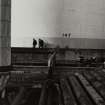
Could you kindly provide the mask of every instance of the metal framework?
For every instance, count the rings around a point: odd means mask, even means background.
[[[0,72],[0,105],[105,105],[105,73],[102,67],[96,68],[98,67],[66,67],[68,66],[63,67],[59,66],[60,67],[56,67],[56,56],[58,52],[58,50],[54,50],[52,54],[50,56],[48,60],[48,63],[46,72],[38,71],[39,70],[35,71],[39,68],[37,67],[33,69],[30,72],[30,68],[27,68],[27,71],[24,71],[25,69],[22,71],[16,71]],[[34,97],[34,95],[37,95],[38,98]],[[44,67],[40,67],[41,70]],[[36,103],[33,102],[36,101]]]

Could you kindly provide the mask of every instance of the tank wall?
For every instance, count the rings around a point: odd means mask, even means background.
[[[105,29],[104,24],[105,26],[105,0],[94,0],[96,1],[92,0],[64,0],[64,6],[62,18],[62,33],[71,33],[71,37],[76,38],[90,38],[101,39],[105,38]]]

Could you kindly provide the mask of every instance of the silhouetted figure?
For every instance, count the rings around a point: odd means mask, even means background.
[[[33,48],[36,48],[37,42],[33,37]]]
[[[70,32],[69,35],[69,39],[71,35],[71,34]]]
[[[41,39],[39,39],[39,48],[43,48],[44,46],[44,41]]]
[[[65,37],[67,37],[67,34],[65,34]]]

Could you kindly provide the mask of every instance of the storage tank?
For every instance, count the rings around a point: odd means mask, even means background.
[[[46,37],[45,41],[52,44],[59,44],[63,47],[67,46],[67,45],[71,48],[105,48],[105,41],[103,40],[101,42],[101,38],[102,39],[105,39],[105,0],[47,0],[43,1],[39,0],[13,0],[13,10],[12,17],[13,15],[12,26],[12,45],[15,46],[32,46],[32,39],[37,36],[40,37]],[[63,33],[67,35],[67,38],[63,37]],[[96,39],[100,39],[100,40],[99,40]],[[97,43],[99,42],[100,44]]]
[[[94,49],[105,49],[105,0],[71,0],[63,0],[62,10],[61,15],[61,22],[59,26],[60,26],[59,30],[61,34],[59,35],[57,34],[55,38],[51,38],[47,40],[49,40],[49,42],[60,45],[61,47],[65,47],[68,46],[70,48],[77,48]]]
[[[11,0],[0,0],[0,66],[7,66],[11,64]]]
[[[71,33],[71,37],[76,38],[87,38],[102,39],[104,38],[105,40],[105,26],[104,28],[105,24],[105,0],[64,0],[64,6],[62,20],[62,33]]]

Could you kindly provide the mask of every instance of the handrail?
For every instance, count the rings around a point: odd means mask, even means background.
[[[41,97],[40,98],[39,105],[49,105],[49,101],[50,101],[48,97],[49,97],[49,91],[52,91],[51,90],[52,84],[53,86],[55,83],[53,76],[53,73],[55,69],[56,59],[57,50],[55,48],[55,50],[52,55],[51,54],[48,60],[48,66],[49,68],[47,80],[45,81],[44,88],[42,90]],[[47,92],[46,93],[46,91],[47,91]],[[50,89],[50,90],[49,90],[49,89]]]
[[[49,67],[53,64],[56,54],[56,52],[55,52],[49,57],[48,62],[48,67]]]
[[[59,50],[59,48],[57,47],[53,49],[53,54],[49,57],[48,62],[48,67],[52,66],[52,64],[53,64],[56,57],[56,55]]]
[[[52,78],[53,73],[55,69],[56,59],[56,55],[58,51],[58,48],[54,49],[54,50],[53,54],[49,57],[48,62],[49,71],[48,72],[48,79],[51,78]]]

